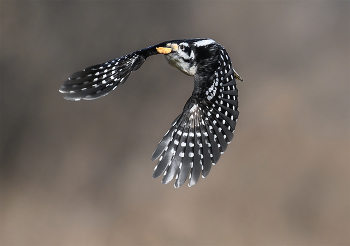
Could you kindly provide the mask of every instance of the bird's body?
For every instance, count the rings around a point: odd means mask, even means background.
[[[224,47],[211,39],[188,39],[167,41],[132,53],[108,62],[87,68],[83,71],[75,73],[62,85],[60,92],[65,94],[65,99],[76,101],[82,99],[89,100],[98,98],[107,94],[127,79],[131,72],[137,70],[150,55],[164,54],[170,65],[174,66],[187,75],[194,77],[194,89],[192,95],[185,105],[183,111],[175,120],[170,129],[164,136],[152,156],[152,160],[159,158],[158,164],[155,168],[153,178],[158,177],[164,173],[162,183],[168,183],[175,177],[175,187],[180,187],[189,175],[189,186],[194,185],[198,180],[201,173],[203,178],[208,175],[212,164],[216,164],[222,154],[232,140],[238,114],[238,91],[236,87],[236,79],[242,80],[232,67],[230,59]]]

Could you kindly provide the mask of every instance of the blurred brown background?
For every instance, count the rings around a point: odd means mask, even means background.
[[[133,1],[113,2],[81,1],[77,2],[61,1],[2,2],[1,10],[1,245],[349,245],[349,14],[349,1]],[[206,179],[201,179],[192,189],[185,185],[178,190],[151,177],[155,163],[149,159],[157,144],[181,110],[192,91],[194,80],[168,65],[162,56],[152,57],[120,87],[106,97],[93,101],[70,102],[64,100],[58,90],[69,75],[88,66],[109,60],[166,40],[209,36],[226,47],[235,69],[245,80],[238,84],[240,94],[240,114],[234,138],[228,149]]]

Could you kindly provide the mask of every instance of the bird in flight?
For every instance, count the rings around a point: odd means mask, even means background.
[[[154,170],[153,178],[157,178],[163,174],[162,183],[166,184],[175,178],[174,186],[178,188],[188,179],[188,186],[192,186],[197,183],[201,174],[204,179],[209,173],[212,165],[216,164],[232,139],[239,113],[238,108],[238,91],[236,85],[236,79],[243,81],[232,66],[229,55],[223,46],[208,38],[198,38],[196,39],[173,40],[163,42],[104,63],[92,66],[71,75],[67,81],[61,86],[60,92],[64,94],[64,99],[76,101],[96,99],[106,95],[120,84],[123,84],[132,72],[140,68],[147,58],[152,55],[163,54],[170,65],[174,66],[187,75],[194,77],[194,88],[191,96],[186,103],[181,114],[175,119],[170,128],[159,143],[152,156],[152,161],[160,158]]]

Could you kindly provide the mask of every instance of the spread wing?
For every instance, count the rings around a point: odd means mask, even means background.
[[[107,62],[89,67],[79,72],[72,74],[67,81],[64,82],[59,91],[64,94],[64,99],[77,101],[82,99],[87,100],[97,99],[98,98],[107,95],[110,91],[115,89],[120,83],[124,83],[131,73],[141,67],[148,56],[159,54],[155,47],[165,45],[161,42],[160,44],[146,48]]]
[[[240,77],[235,72],[232,67],[230,59],[224,48],[218,50],[217,56],[218,62],[211,76],[207,76],[205,81],[199,81],[197,87],[194,91],[198,91],[198,86],[205,89],[199,93],[193,93],[191,97],[187,102],[182,113],[176,119],[173,123],[169,131],[166,133],[153,154],[152,160],[159,158],[159,162],[155,168],[153,176],[154,178],[158,177],[164,173],[162,183],[168,183],[175,177],[175,188],[180,187],[189,178],[188,186],[193,186],[198,180],[201,173],[203,178],[207,176],[210,171],[212,165],[216,164],[222,154],[226,150],[227,146],[232,140],[238,116],[238,93],[235,79]]]
[[[100,64],[89,67],[79,72],[72,74],[66,82],[60,87],[60,92],[64,94],[64,99],[77,101],[82,99],[89,100],[95,99],[107,95],[110,91],[115,89],[120,83],[124,83],[132,71],[133,71],[139,68],[145,60],[143,57],[135,53],[130,54],[101,64]]]

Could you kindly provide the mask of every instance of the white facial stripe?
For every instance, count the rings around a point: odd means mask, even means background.
[[[189,57],[187,53],[182,51],[182,50],[179,49],[178,52],[181,56],[182,57],[185,59],[190,59],[190,55]],[[192,57],[192,54],[191,55]]]
[[[188,59],[193,59],[194,57],[194,53],[192,49],[189,57],[188,54],[180,49],[176,50],[180,53],[183,58]],[[188,47],[189,47],[188,43],[180,43],[180,47],[182,45]]]
[[[215,41],[211,39],[204,39],[206,40],[201,40],[193,43],[198,47],[203,46],[204,46],[208,45],[212,43],[215,43]]]
[[[177,68],[181,71],[188,75],[192,76],[196,73],[197,67],[196,63],[195,62],[195,53],[192,48],[191,50],[189,44],[185,42],[183,42],[179,44],[173,43],[168,43],[166,46],[170,48],[176,52],[172,52],[166,55],[166,59],[168,60],[169,64]]]

